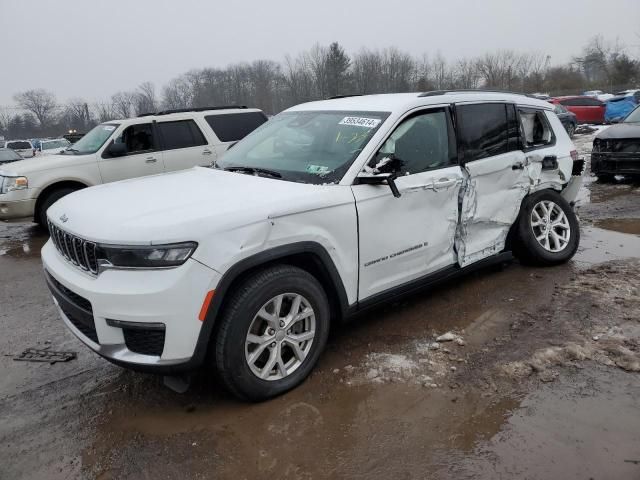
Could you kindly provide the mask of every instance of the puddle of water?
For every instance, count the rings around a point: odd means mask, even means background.
[[[39,258],[41,249],[48,239],[48,235],[37,227],[32,224],[18,224],[6,223],[0,225],[0,256],[6,256],[16,258]]]
[[[633,235],[640,235],[640,219],[636,218],[613,218],[611,219],[603,219],[594,221],[594,225],[600,228]]]
[[[640,417],[637,413],[640,408],[640,384],[636,376],[616,370],[585,370],[573,378],[543,387],[528,395],[496,436],[487,442],[482,442],[471,454],[453,455],[445,462],[450,466],[444,475],[436,475],[436,478],[457,478],[492,479],[496,478],[559,479],[625,479],[640,478],[640,464],[634,463],[640,459]]]
[[[620,233],[615,231],[594,227],[583,227],[581,230],[581,237],[579,250],[572,261],[579,266],[588,266],[609,261],[618,260],[629,258],[640,258],[640,237],[626,233]]]

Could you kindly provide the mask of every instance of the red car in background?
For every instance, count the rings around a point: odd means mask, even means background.
[[[563,106],[568,110],[576,115],[578,123],[593,123],[600,124],[604,123],[605,110],[606,108],[605,103],[595,98],[583,96],[563,96],[561,97],[556,97],[549,100],[551,103],[564,105]]]

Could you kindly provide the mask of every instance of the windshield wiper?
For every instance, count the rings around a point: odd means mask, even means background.
[[[224,168],[225,171],[238,172],[256,175],[264,175],[269,176],[275,178],[282,178],[282,176],[279,172],[272,170],[255,167],[243,166],[232,166]]]
[[[64,152],[71,151],[69,152],[79,153],[79,150],[71,147],[69,147],[65,149]]]

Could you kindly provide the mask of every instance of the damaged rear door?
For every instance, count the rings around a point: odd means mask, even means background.
[[[459,266],[465,266],[500,252],[505,248],[506,239],[511,226],[518,216],[521,202],[530,189],[530,182],[527,161],[520,145],[519,128],[515,105],[502,103],[456,104],[456,115],[459,156],[463,168],[464,182],[461,192],[460,220],[456,237],[456,246]]]

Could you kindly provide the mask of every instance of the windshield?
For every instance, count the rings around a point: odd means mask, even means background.
[[[640,106],[638,106],[627,116],[623,122],[624,123],[640,123]]]
[[[58,139],[60,140],[45,141],[41,142],[40,148],[43,150],[60,149],[68,147],[70,144],[70,142],[64,139]]]
[[[274,117],[246,137],[226,153],[221,160],[216,163],[216,168],[226,169],[231,168],[246,167],[247,171],[254,169],[268,170],[275,173],[284,180],[306,183],[320,184],[338,182],[373,135],[388,116],[389,112],[361,112],[307,111],[305,112],[285,112]]]
[[[89,154],[94,153],[101,148],[117,128],[119,124],[113,123],[106,124],[102,124],[95,127],[74,144],[67,148],[66,152],[71,152],[77,154]]]
[[[21,150],[32,149],[32,147],[30,143],[26,141],[13,141],[7,143],[7,147],[16,150]]]
[[[21,160],[22,158],[16,153],[12,150],[6,149],[0,149],[0,162],[12,161],[17,160]]]

